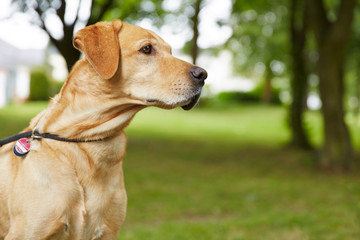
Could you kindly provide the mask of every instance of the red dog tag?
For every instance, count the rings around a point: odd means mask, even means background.
[[[13,148],[13,150],[14,154],[20,157],[22,157],[26,155],[30,150],[30,147],[31,145],[29,140],[25,138],[21,138],[23,139],[18,140]]]

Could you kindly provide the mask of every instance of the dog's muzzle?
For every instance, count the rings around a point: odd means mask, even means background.
[[[207,78],[207,72],[203,68],[197,67],[192,67],[190,70],[190,76],[192,80],[193,80],[196,87],[196,95],[195,95],[189,99],[191,101],[182,107],[184,110],[189,110],[193,108],[195,106],[199,99],[200,98],[201,90],[205,83],[205,79]]]

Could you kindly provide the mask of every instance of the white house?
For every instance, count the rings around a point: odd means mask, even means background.
[[[12,19],[0,21],[0,108],[8,102],[12,100],[25,100],[29,97],[30,68],[33,66],[44,64],[46,49],[49,41],[45,33],[37,27],[15,18]]]

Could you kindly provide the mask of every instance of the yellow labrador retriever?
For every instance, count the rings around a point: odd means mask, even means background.
[[[101,22],[83,29],[76,34],[73,43],[75,47],[84,53],[84,57],[76,63],[60,93],[51,100],[48,107],[33,119],[26,131],[36,130],[39,134],[47,133],[58,136],[62,141],[46,138],[32,138],[30,152],[24,157],[19,157],[12,153],[12,149],[15,143],[7,144],[0,149],[0,239],[13,240],[81,239],[85,240],[104,239],[115,239],[125,218],[127,199],[124,183],[122,165],[127,140],[124,129],[138,111],[148,106],[154,106],[169,109],[180,106],[186,110],[190,109],[196,104],[207,74],[205,70],[173,57],[169,45],[152,32],[117,20],[110,22]]]

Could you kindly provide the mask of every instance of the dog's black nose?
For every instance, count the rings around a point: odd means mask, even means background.
[[[190,75],[192,79],[200,85],[202,86],[204,85],[204,81],[207,77],[207,72],[203,68],[197,67],[192,67],[190,70]]]

